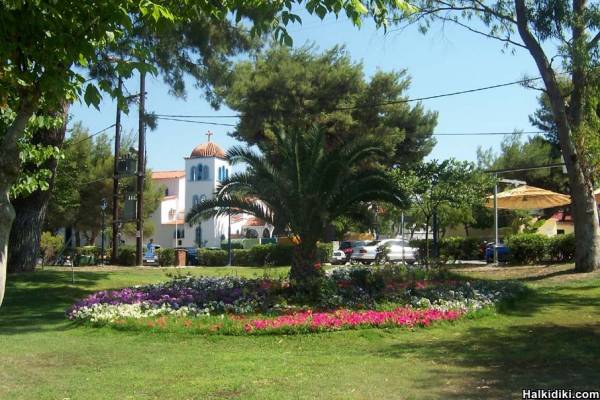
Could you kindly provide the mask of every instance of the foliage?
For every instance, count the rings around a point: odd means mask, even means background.
[[[545,235],[534,233],[523,233],[513,235],[507,238],[506,245],[510,250],[511,261],[515,263],[524,264],[522,263],[530,264],[542,262],[547,258],[549,251],[550,239]]]
[[[60,162],[56,172],[55,189],[52,193],[48,208],[48,214],[46,220],[46,226],[51,229],[58,229],[64,227],[73,227],[86,235],[89,243],[93,243],[96,237],[100,232],[102,224],[102,211],[100,207],[102,199],[106,199],[108,208],[105,213],[105,224],[108,228],[112,222],[112,193],[113,157],[109,136],[102,134],[91,138],[89,131],[80,123],[76,123],[71,130],[71,135],[65,142],[63,149],[64,159]],[[150,179],[145,179],[144,196],[145,235],[152,235],[152,226],[148,218],[158,205],[162,196],[162,190]],[[122,149],[128,149],[133,143],[132,135],[126,135],[122,141]],[[123,187],[135,187],[135,178],[122,178]],[[136,233],[131,225],[126,223],[123,228],[123,232]],[[151,175],[148,169],[145,174]]]
[[[550,238],[549,249],[549,254],[550,258],[554,261],[561,262],[570,261],[574,260],[575,256],[575,252],[576,240],[574,234],[566,234],[562,235],[558,235]]]
[[[524,0],[483,2],[478,0],[460,0],[451,2],[430,0],[419,0],[412,3],[417,7],[410,13],[401,12],[394,21],[401,24],[410,23],[418,24],[423,31],[427,31],[433,22],[454,23],[473,32],[504,43],[507,48],[524,48],[531,55],[541,76],[524,80],[522,84],[539,89],[546,94],[554,123],[547,126],[550,130],[556,128],[558,143],[568,173],[569,185],[573,201],[573,220],[578,237],[577,246],[576,269],[581,272],[590,272],[600,267],[600,232],[598,212],[592,189],[600,170],[600,136],[596,134],[600,126],[598,90],[600,86],[600,75],[597,70],[600,63],[600,10],[594,2],[561,0],[551,1],[528,1]],[[548,114],[541,113],[543,125],[548,122]],[[541,87],[536,86],[541,79]],[[562,62],[554,63],[557,58]]]
[[[441,162],[431,161],[418,164],[412,170],[408,172],[397,169],[391,172],[391,177],[399,188],[410,194],[412,202],[413,212],[424,226],[427,240],[433,216],[437,212],[439,216],[450,216],[450,210],[462,210],[459,220],[465,220],[464,212],[468,212],[475,207],[483,204],[486,194],[492,184],[492,179],[480,170],[472,163],[465,161],[461,162],[454,159],[449,159]],[[453,221],[450,217],[447,221]],[[426,257],[429,258],[429,252]]]
[[[176,253],[175,249],[171,248],[162,248],[158,250],[158,262],[160,266],[174,266],[176,262]]]
[[[440,262],[463,260],[475,260],[481,258],[480,251],[481,240],[479,238],[461,237],[445,237],[439,239]],[[418,249],[418,258],[420,262],[426,262],[427,254],[433,254],[433,242],[423,239],[410,240],[410,246]]]
[[[136,250],[134,246],[127,246],[123,245],[119,246],[117,259],[118,265],[125,266],[136,266]]]
[[[276,45],[250,61],[241,61],[236,65],[226,86],[222,89],[227,105],[242,115],[233,136],[251,145],[256,145],[276,163],[278,151],[276,135],[283,130],[294,130],[308,133],[313,125],[325,132],[327,147],[350,141],[360,136],[379,140],[388,157],[384,160],[388,166],[394,165],[404,167],[420,161],[430,152],[435,144],[432,134],[437,121],[437,113],[425,111],[420,103],[412,107],[407,103],[400,102],[382,108],[370,107],[371,104],[396,101],[404,98],[410,82],[405,70],[397,72],[376,72],[369,80],[365,79],[362,64],[353,62],[344,47],[336,46],[320,54],[312,47],[293,49]]]
[[[232,249],[233,253],[233,261],[234,265],[243,266],[258,266],[273,265],[278,266],[291,264],[293,257],[293,246],[280,244],[268,244],[266,245],[258,245],[248,249]],[[202,249],[202,248],[197,251],[197,261],[198,265],[207,266],[223,266],[228,264],[228,250]],[[332,252],[332,243],[318,244],[318,257],[321,262],[326,262],[330,259]]]
[[[64,241],[63,237],[59,235],[55,235],[51,232],[47,231],[42,233],[40,241],[40,249],[42,253],[43,263],[46,264],[52,261],[57,255],[59,250],[63,247]]]
[[[499,153],[494,153],[491,148],[484,150],[479,148],[477,153],[479,168],[493,170],[527,168],[534,166],[541,166],[561,163],[560,150],[543,136],[531,136],[525,140],[517,133],[502,140]],[[529,185],[564,193],[567,189],[567,178],[560,167],[534,170],[503,173],[502,178],[522,180]]]
[[[317,242],[322,235],[325,227],[338,217],[346,215],[355,215],[358,207],[372,201],[384,201],[398,205],[402,204],[401,193],[380,170],[372,168],[356,168],[367,160],[376,158],[382,151],[379,143],[367,138],[358,138],[327,149],[325,132],[317,128],[308,132],[277,132],[276,140],[280,161],[275,165],[269,157],[257,154],[245,147],[235,147],[228,150],[227,157],[233,165],[244,163],[248,165],[247,172],[237,172],[219,185],[213,199],[206,200],[193,207],[186,217],[186,222],[193,224],[214,216],[246,212],[274,225],[276,230],[285,231],[299,239],[299,244],[295,246],[291,272],[293,284],[310,286],[322,275],[317,250]]]

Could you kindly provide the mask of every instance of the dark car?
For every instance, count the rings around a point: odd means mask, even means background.
[[[496,248],[497,249],[498,259],[499,262],[505,262],[509,261],[510,257],[510,249],[503,244],[499,244]],[[485,259],[487,263],[492,263],[494,260],[494,243],[491,243],[486,246],[485,253]]]

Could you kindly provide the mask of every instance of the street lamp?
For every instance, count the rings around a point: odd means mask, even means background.
[[[100,205],[101,212],[102,218],[102,224],[101,245],[101,264],[104,265],[105,242],[105,212],[108,206],[107,202],[105,198],[102,198]]]

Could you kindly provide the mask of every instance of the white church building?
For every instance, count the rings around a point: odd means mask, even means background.
[[[258,219],[249,215],[224,216],[210,219],[194,226],[185,223],[185,216],[193,206],[204,199],[211,199],[219,183],[231,175],[231,166],[226,158],[223,150],[216,144],[210,141],[210,132],[208,142],[200,144],[194,148],[189,157],[184,158],[185,162],[185,170],[161,171],[152,172],[152,180],[164,189],[164,196],[159,206],[151,216],[154,227],[154,233],[151,237],[154,243],[166,248],[179,247],[220,247],[222,241],[227,240],[230,223],[232,238],[253,237],[272,237],[273,227]]]

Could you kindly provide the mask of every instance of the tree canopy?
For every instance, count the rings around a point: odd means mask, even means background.
[[[344,47],[337,46],[319,54],[309,45],[295,50],[279,46],[275,46],[256,56],[254,60],[240,62],[235,66],[226,86],[221,89],[227,105],[242,114],[233,136],[252,145],[257,145],[263,152],[275,156],[275,133],[285,128],[308,132],[313,125],[325,132],[328,145],[333,146],[363,135],[380,142],[388,155],[388,164],[405,166],[419,161],[430,152],[435,144],[432,134],[437,122],[437,113],[425,110],[420,103],[412,106],[402,101],[411,82],[405,70],[394,72],[377,72],[370,78],[365,77],[361,63],[353,62]],[[372,107],[383,102],[397,102],[383,107]]]

